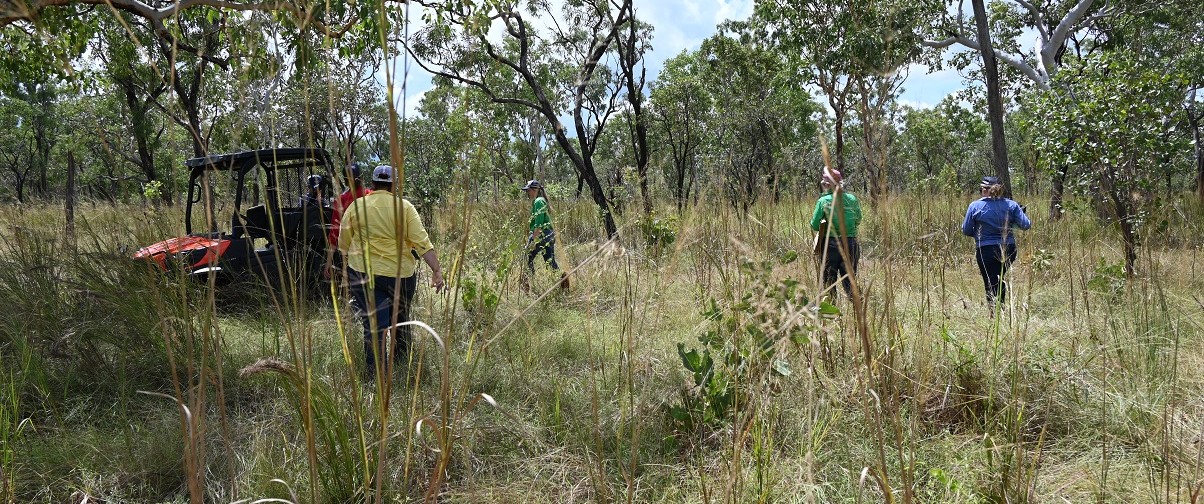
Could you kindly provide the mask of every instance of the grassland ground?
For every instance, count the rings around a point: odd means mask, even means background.
[[[342,294],[275,299],[254,295],[242,306],[219,306],[204,287],[154,275],[126,259],[136,247],[178,232],[179,211],[84,205],[74,242],[67,242],[56,207],[8,208],[0,212],[0,454],[5,502],[77,502],[85,495],[111,502],[229,502],[271,498],[297,502],[405,501],[478,502],[882,502],[886,493],[896,502],[1198,502],[1204,477],[1204,209],[1189,199],[1174,202],[1148,224],[1136,278],[1123,275],[1119,240],[1111,225],[1079,212],[1054,222],[1034,208],[1034,229],[1019,235],[1021,257],[1007,277],[1013,291],[999,318],[989,318],[969,239],[957,232],[967,197],[898,197],[866,210],[859,284],[866,304],[859,318],[850,300],[832,299],[841,314],[791,328],[805,337],[773,343],[773,362],[789,372],[731,374],[738,401],[722,418],[681,425],[668,410],[699,394],[677,348],[701,348],[708,331],[722,336],[733,353],[755,361],[741,336],[754,321],[785,323],[779,313],[814,313],[812,305],[738,317],[728,326],[705,314],[712,300],[723,311],[738,305],[771,306],[775,285],[792,278],[812,302],[820,291],[809,251],[811,201],[758,205],[746,216],[720,205],[702,204],[677,217],[666,207],[657,232],[632,211],[624,218],[620,243],[603,243],[591,205],[552,202],[562,264],[573,268],[571,290],[556,289],[557,276],[537,266],[530,293],[522,290],[524,202],[448,202],[430,224],[453,287],[444,295],[420,286],[415,317],[431,325],[438,339],[417,328],[415,361],[388,386],[362,383],[359,332]]]

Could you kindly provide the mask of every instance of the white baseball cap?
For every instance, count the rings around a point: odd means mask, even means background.
[[[371,181],[376,182],[393,182],[393,170],[391,166],[385,165],[380,165],[374,168]]]

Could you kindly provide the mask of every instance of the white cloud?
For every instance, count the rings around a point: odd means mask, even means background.
[[[754,4],[753,0],[717,0],[718,6],[715,12],[713,20],[716,25],[727,20],[744,20],[752,15]]]
[[[930,108],[941,101],[948,95],[965,87],[960,76],[956,70],[947,68],[933,72],[929,66],[918,64],[910,65],[899,99],[901,103],[910,105],[919,108]]]
[[[932,103],[907,99],[900,98],[898,101],[899,104],[916,109],[929,109],[935,107]]]

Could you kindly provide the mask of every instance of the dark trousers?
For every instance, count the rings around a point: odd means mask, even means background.
[[[395,362],[400,362],[408,356],[411,338],[410,326],[399,327],[392,331],[394,323],[409,322],[411,304],[416,291],[417,281],[417,274],[402,278],[375,275],[370,283],[368,275],[348,268],[348,278],[351,293],[364,326],[364,349],[367,373],[371,374],[375,373],[376,355],[384,355],[384,342],[389,340],[389,335],[392,334],[392,353]],[[400,295],[395,302],[396,294]]]
[[[541,232],[537,231],[538,238],[533,248],[529,246],[529,250],[527,259],[528,271],[534,271],[534,259],[541,254],[544,260],[552,270],[559,270],[558,266],[555,259],[555,234],[551,229],[545,228]]]
[[[825,258],[820,259],[824,261],[821,266],[825,290],[834,285],[845,274],[842,283],[847,296],[852,299],[852,282],[857,270],[860,254],[859,244],[855,236],[847,238],[847,261],[840,251],[841,238],[832,237],[828,238]]]
[[[1005,245],[990,245],[976,248],[976,261],[983,281],[988,303],[994,305],[997,298],[1001,304],[1006,300],[1007,290],[1007,284],[1003,281],[1003,277],[1008,267],[1016,260],[1017,255],[1015,243]]]

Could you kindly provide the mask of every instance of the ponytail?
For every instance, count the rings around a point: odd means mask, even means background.
[[[983,190],[988,198],[999,198],[1003,196],[1004,192],[1004,188],[1003,184],[995,184],[985,187]]]

